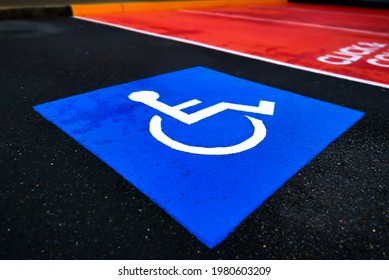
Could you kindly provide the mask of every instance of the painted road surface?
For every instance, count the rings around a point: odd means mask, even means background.
[[[362,113],[291,93],[267,87],[202,67],[188,69],[96,91],[36,106],[36,110],[105,162],[154,201],[211,249],[223,241],[230,232],[300,169],[342,133],[363,116]],[[200,100],[209,106],[188,115],[182,111],[189,107],[198,107]],[[254,145],[247,144],[247,139],[254,139]],[[270,111],[264,103],[272,105]],[[157,117],[157,124],[152,124]]]
[[[344,7],[318,7],[313,5],[287,4],[288,5],[234,7],[228,8],[137,13],[108,14],[88,16],[83,18],[143,32],[149,32],[157,36],[167,36],[173,39],[218,49],[249,57],[315,72],[349,79],[385,87],[389,87],[389,11],[385,10],[363,9]]]
[[[0,21],[1,50],[0,155],[0,257],[10,259],[314,259],[387,259],[389,228],[388,188],[389,96],[388,89],[265,62],[197,46],[72,18],[60,18],[47,20]],[[226,200],[217,197],[220,206],[229,207],[226,215],[213,215],[222,223],[236,214],[235,223],[223,224],[211,239],[201,222],[193,223],[195,219],[206,220],[209,213],[178,218],[175,206],[195,210],[200,199],[208,192],[226,193]],[[234,170],[221,174],[226,166],[242,171],[237,177],[237,186],[242,178],[247,182],[244,188],[226,190],[220,187],[207,189],[208,177],[202,178],[184,170],[175,169],[171,178],[164,171],[189,158],[203,159],[187,161],[194,171],[211,173],[203,163],[218,162],[215,172],[225,181],[233,178]],[[244,151],[228,156],[185,154],[159,136],[158,132],[189,146],[211,147],[236,145],[255,134],[262,137]],[[189,198],[193,205],[182,204],[180,188],[170,182],[189,183],[180,177],[190,178],[202,191]],[[202,128],[214,133],[215,122],[234,133],[234,137],[215,137],[212,142],[195,128]],[[156,176],[168,182],[152,189]],[[194,90],[179,85],[181,81],[187,84],[196,81]],[[257,158],[257,153],[267,156],[269,165]],[[263,179],[258,177],[262,168],[268,169]],[[122,154],[122,147],[132,155],[131,159]],[[126,169],[120,163],[135,161]],[[109,158],[115,153],[119,154],[118,161]],[[245,204],[235,200],[235,196],[246,200]],[[188,125],[194,138],[187,137]],[[201,79],[201,73],[209,73],[206,79]],[[153,155],[139,159],[140,154]],[[263,186],[263,192],[258,192],[257,186]],[[123,134],[131,136],[123,141]]]

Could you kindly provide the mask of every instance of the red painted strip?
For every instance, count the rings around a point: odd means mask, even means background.
[[[378,83],[389,85],[389,11],[358,9],[339,7],[330,9],[326,6],[318,11],[318,6],[300,5],[293,4],[282,6],[268,6],[262,9],[258,6],[252,7],[213,9],[190,11],[135,13],[90,16],[89,18],[110,23],[189,40],[218,47],[291,64]],[[311,14],[305,10],[315,8]]]

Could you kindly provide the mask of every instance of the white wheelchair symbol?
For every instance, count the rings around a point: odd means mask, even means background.
[[[185,113],[182,110],[196,105],[201,103],[201,101],[194,99],[175,106],[170,106],[162,102],[158,101],[159,93],[152,91],[138,91],[130,94],[128,97],[131,101],[140,102],[153,108],[188,125],[190,125],[226,110],[232,110],[253,113],[268,115],[273,115],[275,103],[261,100],[258,106],[250,106],[224,102],[211,106],[190,114]],[[176,141],[172,139],[163,132],[161,123],[162,119],[160,116],[156,115],[151,118],[149,126],[149,131],[154,138],[165,145],[179,151],[195,154],[206,155],[226,155],[239,153],[251,149],[260,143],[266,136],[267,131],[265,126],[261,120],[249,116],[245,116],[251,123],[254,127],[254,131],[251,137],[238,144],[226,147],[203,147],[187,145]]]

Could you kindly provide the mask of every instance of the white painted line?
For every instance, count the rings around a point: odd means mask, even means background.
[[[201,15],[219,17],[236,19],[240,19],[259,22],[266,22],[286,24],[293,25],[297,25],[301,26],[318,28],[325,29],[329,29],[333,30],[350,32],[357,33],[379,36],[389,37],[389,33],[378,32],[356,29],[340,27],[324,25],[307,23],[292,21],[272,19],[255,17],[245,16],[241,15],[231,14],[216,12],[212,12],[189,10],[179,10],[179,12]]]
[[[147,35],[161,38],[189,44],[207,48],[223,52],[240,56],[261,61],[292,68],[295,69],[302,70],[324,75],[348,80],[380,87],[387,88],[389,89],[389,84],[386,84],[358,78],[348,76],[320,70],[303,66],[296,65],[275,60],[259,56],[253,55],[218,47],[193,41],[156,33],[128,27],[97,20],[76,16],[72,17],[77,19],[105,25],[122,29],[143,34]]]
[[[182,111],[182,110],[187,108],[192,107],[201,103],[202,102],[196,99],[194,99],[189,101],[188,101],[181,104],[179,104],[175,106],[172,107],[176,110]]]
[[[292,11],[298,11],[312,13],[332,14],[347,15],[362,17],[367,17],[372,18],[372,17],[376,18],[380,18],[389,20],[389,15],[383,15],[369,14],[350,12],[344,12],[336,11],[322,10],[306,9],[302,8],[286,7],[266,6],[250,5],[252,6],[248,6],[248,7],[260,10],[271,10]],[[320,8],[320,6],[319,6],[315,8]]]

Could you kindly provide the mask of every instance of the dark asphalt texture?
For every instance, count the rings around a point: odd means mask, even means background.
[[[144,35],[70,18],[60,18],[47,20],[0,21],[0,259],[389,259],[389,90],[381,88],[261,62],[208,49]],[[199,65],[246,79],[365,112],[365,116],[294,176],[253,213],[223,242],[212,250],[208,249],[168,215],[103,162],[33,110],[34,105],[97,89]]]

